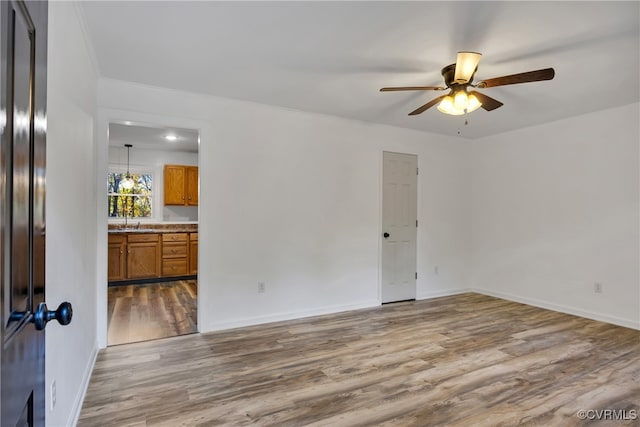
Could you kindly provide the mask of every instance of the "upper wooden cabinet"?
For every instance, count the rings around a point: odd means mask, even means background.
[[[186,169],[187,180],[186,181],[186,191],[187,203],[188,205],[197,206],[199,203],[199,174],[198,167],[188,166]]]
[[[174,165],[165,165],[164,170],[164,205],[171,205],[197,206],[199,201],[198,198],[199,191],[198,186],[198,167],[194,166]]]

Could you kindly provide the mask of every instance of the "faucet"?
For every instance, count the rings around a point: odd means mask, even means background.
[[[129,209],[128,202],[124,207],[124,217],[125,219],[124,224],[124,228],[126,229],[128,225],[128,217]]]

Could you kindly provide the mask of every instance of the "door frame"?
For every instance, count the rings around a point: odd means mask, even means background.
[[[206,122],[179,117],[162,115],[151,113],[136,112],[128,110],[98,107],[96,125],[96,181],[95,185],[97,197],[96,213],[97,217],[96,279],[97,293],[97,339],[99,348],[107,348],[108,339],[108,282],[107,278],[108,254],[108,241],[107,188],[105,181],[108,171],[109,155],[108,157],[109,138],[108,131],[109,123],[115,122],[124,123],[129,122],[162,127],[172,127],[192,129],[198,131],[200,140],[198,158],[199,175],[202,176],[201,148],[204,134],[209,135],[209,126]],[[201,286],[202,276],[199,270],[197,285],[197,306],[202,307]],[[203,330],[203,310],[197,309],[197,323],[198,333]],[[200,261],[202,254],[202,245],[198,244],[198,265],[203,265]],[[198,204],[198,223],[200,235],[200,218],[202,218],[201,206]]]
[[[378,203],[379,207],[378,230],[378,281],[377,294],[378,304],[382,306],[382,271],[383,219],[383,201],[384,183],[383,179],[384,167],[384,152],[392,153],[412,155],[417,157],[418,170],[420,171],[420,156],[417,152],[407,151],[399,151],[382,148],[379,153],[378,193],[379,197]],[[421,188],[420,177],[420,173],[418,173],[416,192],[416,206],[418,222],[418,226],[416,230],[416,271],[418,274],[416,281],[416,300],[420,299],[418,289],[420,274],[419,270],[420,260],[418,256],[420,252],[419,230],[422,225],[420,220],[421,206],[421,199],[420,192]]]

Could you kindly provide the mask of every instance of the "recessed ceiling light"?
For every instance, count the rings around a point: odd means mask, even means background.
[[[173,135],[166,135],[165,138],[166,139],[169,141],[173,141],[177,140],[177,136]]]

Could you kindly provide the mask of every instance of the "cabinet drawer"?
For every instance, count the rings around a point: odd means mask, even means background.
[[[186,258],[182,259],[164,259],[162,265],[162,275],[165,276],[186,275],[188,271],[188,263]]]
[[[197,232],[194,232],[190,233],[190,240],[193,241],[197,241],[198,239],[198,234]]]
[[[186,258],[188,251],[188,247],[186,243],[180,244],[181,243],[175,244],[168,244],[164,243],[162,250],[163,258]]]
[[[162,238],[163,242],[186,242],[188,239],[188,234],[186,233],[163,233]]]
[[[159,238],[158,234],[140,233],[138,234],[128,234],[128,242],[158,242]]]
[[[126,242],[126,235],[120,234],[109,234],[108,237],[108,244],[120,244]]]

